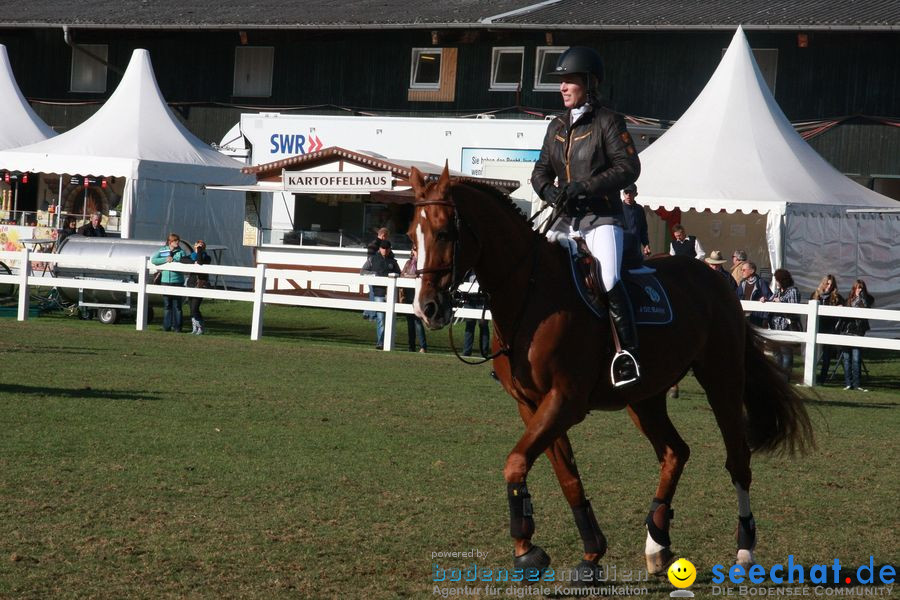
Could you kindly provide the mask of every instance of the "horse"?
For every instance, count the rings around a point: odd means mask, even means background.
[[[675,560],[669,532],[673,498],[690,451],[667,415],[667,390],[692,369],[706,394],[726,447],[726,465],[738,498],[737,563],[747,568],[753,564],[757,530],[750,506],[751,452],[802,452],[814,445],[812,427],[802,399],[759,348],[760,337],[745,320],[739,300],[720,275],[695,258],[668,256],[647,261],[668,291],[675,318],[669,326],[638,327],[642,378],[632,387],[614,388],[607,373],[615,349],[609,320],[594,315],[577,294],[568,263],[568,252],[536,232],[507,196],[493,188],[466,178],[451,178],[446,168],[437,180],[428,181],[414,168],[409,181],[414,195],[413,214],[408,234],[416,248],[420,287],[414,300],[414,312],[430,330],[442,328],[452,321],[452,293],[470,268],[476,274],[481,290],[486,292],[495,327],[493,369],[506,392],[514,398],[526,429],[507,457],[504,469],[516,568],[545,570],[551,557],[531,541],[535,528],[526,477],[541,452],[548,457],[573,516],[584,547],[584,558],[574,571],[599,577],[598,562],[607,551],[607,542],[584,491],[567,432],[593,410],[625,410],[653,447],[660,465],[660,477],[646,520],[645,559],[649,573],[662,575]]]

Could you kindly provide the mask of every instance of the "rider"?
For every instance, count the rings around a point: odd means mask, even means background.
[[[640,161],[622,116],[602,104],[599,94],[599,85],[603,77],[603,68],[600,56],[593,48],[571,47],[559,57],[555,71],[546,75],[560,78],[560,90],[566,113],[550,122],[539,158],[532,174],[532,185],[543,200],[558,209],[560,217],[547,235],[558,240],[560,235],[582,237],[601,266],[603,285],[607,293],[610,314],[622,349],[612,360],[613,383],[617,387],[636,383],[640,376],[637,361],[637,334],[630,302],[620,278],[623,249],[623,209],[619,191],[635,181],[640,173]]]

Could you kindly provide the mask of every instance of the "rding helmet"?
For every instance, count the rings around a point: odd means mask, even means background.
[[[573,46],[561,54],[554,71],[547,74],[547,77],[561,77],[565,75],[577,74],[594,75],[598,84],[603,81],[603,66],[602,61],[598,52],[592,48],[580,46]]]

